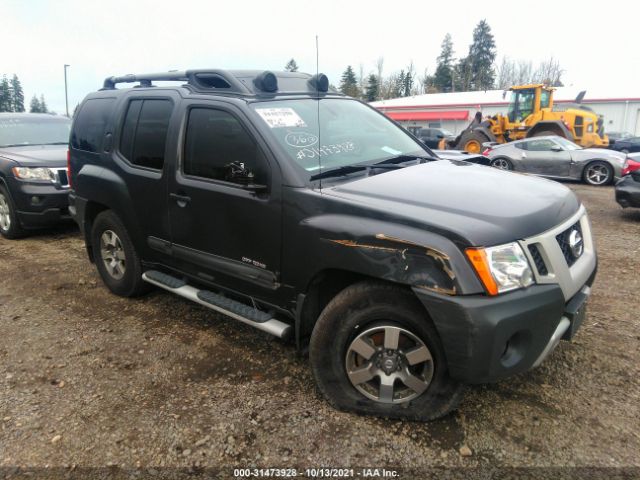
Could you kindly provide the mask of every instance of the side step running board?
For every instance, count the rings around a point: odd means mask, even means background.
[[[282,339],[286,339],[291,335],[292,326],[273,318],[269,314],[242,303],[207,290],[200,290],[188,285],[185,281],[155,270],[150,270],[143,273],[142,278],[147,282],[171,292],[223,314]]]

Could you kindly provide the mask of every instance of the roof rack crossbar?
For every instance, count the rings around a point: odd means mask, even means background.
[[[103,85],[103,89],[114,89],[117,84],[122,83],[133,83],[140,82],[140,86],[152,86],[151,81],[174,81],[185,82],[193,87],[197,90],[204,90],[217,89],[211,82],[211,79],[218,78],[229,87],[217,87],[221,90],[225,89],[228,91],[239,93],[250,93],[246,86],[231,74],[222,70],[201,69],[203,70],[198,70],[178,71],[161,73],[141,74],[129,74],[121,76],[113,76],[105,79]]]

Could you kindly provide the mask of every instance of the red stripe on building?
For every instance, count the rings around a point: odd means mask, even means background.
[[[426,112],[422,111],[410,112],[383,112],[391,119],[398,121],[419,121],[442,120],[467,120],[470,112],[466,111],[434,111]]]

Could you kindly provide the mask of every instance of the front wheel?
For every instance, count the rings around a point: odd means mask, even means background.
[[[414,420],[432,420],[445,415],[456,407],[462,396],[462,386],[449,376],[443,349],[436,330],[424,309],[410,291],[396,286],[371,282],[363,282],[346,288],[330,302],[319,317],[311,337],[310,350],[310,362],[319,390],[333,406],[340,409],[381,416]]]
[[[10,196],[4,186],[0,185],[0,234],[7,239],[16,239],[24,236],[25,232],[19,223],[16,213],[16,211]]]
[[[613,178],[613,169],[608,163],[601,161],[595,161],[588,164],[585,168],[583,174],[583,178],[586,183],[591,185],[598,186],[606,185],[612,182]]]
[[[99,214],[93,223],[91,238],[92,238],[93,253],[98,272],[106,286],[114,293],[121,296],[130,297],[137,296],[147,291],[149,286],[142,280],[142,265],[131,239],[121,220],[113,211],[108,210]]]

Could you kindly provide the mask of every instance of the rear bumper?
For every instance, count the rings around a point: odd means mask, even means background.
[[[68,207],[68,188],[64,188],[48,183],[44,184],[24,182],[9,178],[7,180],[9,191],[16,209],[16,213],[21,225],[25,228],[35,228],[48,226],[71,219]]]
[[[615,184],[615,198],[617,203],[624,208],[631,207],[640,208],[640,183],[634,179],[632,175],[627,175]]]
[[[528,370],[540,364],[551,352],[561,339],[570,340],[582,323],[591,284],[595,276],[595,270],[588,283],[566,304],[562,291],[558,285],[538,285],[496,297],[476,295],[470,296],[448,296],[414,288],[415,293],[428,311],[439,333],[444,347],[450,373],[453,378],[465,383],[487,383]]]

